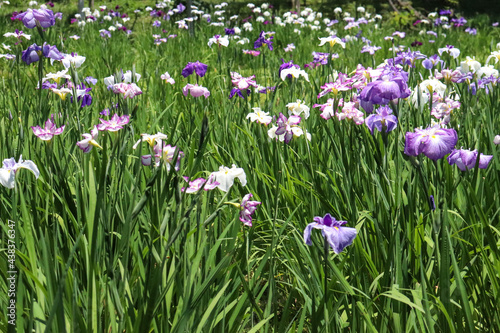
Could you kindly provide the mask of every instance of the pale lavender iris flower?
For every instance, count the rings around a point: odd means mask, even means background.
[[[192,95],[190,96],[197,97],[203,96],[207,99],[210,95],[210,91],[206,88],[197,84],[187,84],[183,89],[183,93],[187,98],[188,93]]]
[[[27,9],[27,11],[21,13],[16,16],[15,19],[20,19],[27,28],[32,29],[38,25],[43,28],[47,28],[55,24],[55,18],[52,10],[44,9]]]
[[[396,127],[398,122],[396,117],[392,113],[392,109],[386,106],[382,106],[376,110],[376,114],[372,114],[365,119],[365,123],[370,130],[372,134],[375,127],[381,133],[384,127],[386,132],[392,131]]]
[[[318,229],[322,230],[322,234],[337,255],[342,252],[344,248],[352,244],[357,235],[357,231],[355,228],[343,227],[348,221],[338,221],[328,213],[324,217],[316,216],[313,223],[308,224],[304,231],[304,240],[307,245],[312,245],[311,234],[312,229]]]
[[[406,133],[405,148],[404,150],[405,154],[412,156],[416,156],[422,153],[429,158],[433,160],[437,160],[452,152],[458,140],[457,132],[453,129],[449,129],[441,128],[437,125],[426,129],[415,129],[415,133],[409,132]]]
[[[448,157],[447,160],[450,165],[456,164],[460,170],[465,171],[469,170],[475,167],[478,159],[478,151],[476,150],[470,151],[472,150],[459,149],[461,150],[454,149]],[[482,169],[486,169],[493,157],[493,155],[485,155],[481,153],[479,156],[478,167]]]

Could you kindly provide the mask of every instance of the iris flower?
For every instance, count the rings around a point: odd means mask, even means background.
[[[263,112],[260,108],[256,107],[251,109],[255,112],[247,114],[246,120],[247,119],[249,119],[253,122],[258,122],[258,123],[267,125],[272,122],[272,118],[271,115],[270,117],[268,112]]]
[[[338,44],[343,48],[345,48],[345,44],[339,37],[333,36],[328,36],[330,37],[319,38],[320,42],[319,46],[322,46],[326,44],[327,43],[329,43],[330,47],[332,47],[336,44]]]
[[[54,120],[54,115],[52,115],[51,118],[46,121],[43,129],[39,126],[34,127],[36,126],[31,127],[35,136],[39,138],[44,141],[49,141],[56,135],[60,135],[64,131],[65,125],[64,125],[59,128],[55,125]]]
[[[39,171],[36,165],[30,160],[23,161],[22,154],[17,163],[14,158],[6,159],[3,160],[3,165],[0,169],[0,183],[4,186],[11,189],[15,187],[15,176],[18,170],[22,168],[30,170],[35,175],[36,179],[39,177]]]
[[[238,168],[234,163],[231,168],[225,167],[226,166],[221,166],[218,171],[212,173],[215,181],[219,183],[218,188],[226,193],[234,183],[234,178],[238,178],[243,186],[245,186],[247,182],[246,178],[246,174],[242,168]]]
[[[161,75],[161,79],[165,81],[167,83],[171,84],[171,85],[175,84],[175,80],[172,78],[168,72],[165,72],[165,73]]]
[[[301,118],[300,116],[293,115],[288,118],[286,118],[281,112],[277,121],[277,125],[268,130],[268,135],[271,139],[276,138],[283,142],[288,144],[294,136],[298,137],[305,134],[308,141],[312,140],[311,139],[311,135],[307,131],[304,133],[303,129],[298,126],[300,124]]]
[[[257,209],[257,205],[261,205],[261,202],[255,201],[251,201],[249,200],[253,195],[250,193],[244,196],[241,203],[240,208],[241,209],[240,214],[240,218],[239,216],[240,221],[244,223],[244,225],[251,227],[252,225],[252,216],[256,209]]]
[[[456,164],[461,171],[467,171],[475,167],[478,157],[478,153],[476,149],[472,151],[463,149],[458,150],[454,148],[453,150],[447,159],[450,165]],[[486,169],[493,157],[493,155],[485,155],[481,153],[479,157],[478,167],[482,169]]]
[[[457,132],[453,129],[447,129],[441,128],[437,125],[426,129],[415,129],[415,133],[409,132],[406,133],[405,146],[404,152],[408,155],[413,156],[417,156],[421,153],[433,160],[437,160],[452,152],[458,140]]]
[[[211,190],[217,187],[217,186],[221,184],[214,180],[216,179],[211,174],[207,181],[203,178],[198,178],[190,182],[188,177],[183,177],[187,183],[188,182],[189,180],[189,186],[188,188],[184,187],[180,188],[182,192],[191,193],[195,193],[199,191],[202,187],[205,191],[210,190]]]
[[[198,61],[194,62],[188,62],[188,63],[181,73],[185,78],[192,74],[194,71],[198,76],[203,77],[206,73],[208,66]]]
[[[188,93],[192,95],[190,96],[197,97],[203,96],[207,99],[210,95],[210,91],[206,88],[197,84],[187,84],[183,89],[183,93],[187,98]]]
[[[98,135],[98,130],[97,126],[93,126],[95,127],[91,130],[90,134],[86,133],[81,135],[86,139],[77,142],[77,146],[84,152],[82,153],[87,153],[91,151],[93,147],[96,147],[102,149],[102,148],[95,140],[95,139]]]
[[[371,114],[365,119],[365,123],[370,130],[373,136],[373,131],[375,127],[379,132],[381,132],[384,127],[386,132],[392,131],[397,125],[397,118],[392,113],[392,109],[386,106],[384,106],[377,109],[375,114]]]
[[[45,9],[39,8],[41,9],[32,9],[28,8],[26,12],[23,12],[14,17],[16,19],[20,19],[27,28],[32,29],[38,26],[43,28],[47,28],[55,24],[55,18],[52,10]]]
[[[304,231],[304,240],[307,245],[312,245],[311,234],[312,229],[320,229],[324,238],[325,238],[336,254],[342,252],[344,248],[352,244],[357,235],[357,231],[355,228],[343,227],[348,221],[338,221],[328,213],[324,217],[316,216],[313,223],[308,224]]]
[[[115,113],[112,118],[108,121],[101,118],[98,119],[101,121],[101,124],[97,125],[97,129],[100,131],[106,131],[115,132],[123,128],[123,125],[125,125],[129,123],[129,116],[127,115],[119,116]]]

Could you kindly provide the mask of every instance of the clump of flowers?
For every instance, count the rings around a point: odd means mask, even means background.
[[[294,136],[297,137],[301,136],[305,134],[306,138],[310,141],[312,136],[306,131],[304,134],[304,131],[299,125],[301,121],[301,116],[291,115],[288,119],[281,112],[275,125],[271,127],[268,131],[268,136],[272,139],[277,139],[288,144]]]

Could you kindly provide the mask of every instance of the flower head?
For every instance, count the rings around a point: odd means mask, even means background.
[[[97,125],[97,129],[100,131],[106,131],[115,132],[123,128],[123,126],[129,123],[129,116],[127,115],[119,116],[115,113],[112,118],[108,121],[104,120],[105,119],[99,118],[102,124]]]
[[[14,158],[6,159],[3,160],[3,165],[0,169],[0,183],[4,186],[11,189],[15,187],[15,176],[18,170],[22,168],[30,170],[35,175],[36,179],[38,178],[40,173],[36,165],[30,160],[25,160],[24,162],[21,155],[17,163]]]
[[[187,84],[183,89],[183,93],[187,98],[188,93],[192,95],[190,96],[197,97],[203,96],[207,99],[209,95],[210,97],[210,91],[206,88],[197,84]]]
[[[324,217],[316,216],[313,223],[308,224],[304,231],[304,240],[307,245],[312,245],[311,234],[312,229],[318,229],[322,230],[322,234],[336,254],[342,252],[344,248],[352,244],[357,235],[357,231],[355,228],[343,227],[348,221],[338,221],[329,214],[326,214]]]
[[[264,31],[261,31],[260,35],[254,43],[254,49],[260,48],[260,47],[264,45],[264,44],[268,46],[269,50],[272,51],[273,49],[273,45],[272,39],[273,41],[274,36],[270,36],[269,38],[265,38],[266,34]]]
[[[261,202],[255,201],[251,201],[249,200],[253,195],[250,193],[243,197],[240,207],[241,210],[239,219],[242,222],[247,226],[251,227],[252,225],[252,216],[256,209],[257,209],[257,205],[261,205]]]
[[[54,115],[53,115],[45,122],[45,126],[46,127],[42,128],[39,126],[34,127],[36,126],[31,127],[35,136],[39,138],[44,141],[49,141],[56,135],[60,135],[64,131],[65,125],[64,125],[59,128],[55,125],[54,120]]]
[[[152,147],[153,147],[160,142],[167,139],[167,135],[164,134],[160,132],[157,132],[159,133],[153,135],[145,134],[141,134],[141,139],[140,139],[133,145],[133,149],[136,149],[141,142],[146,142]]]
[[[77,146],[84,152],[82,153],[87,153],[91,151],[93,147],[96,147],[102,149],[102,148],[95,140],[95,139],[98,135],[98,130],[97,126],[93,126],[95,127],[91,130],[90,134],[86,133],[81,135],[86,139],[77,142]]]
[[[447,154],[451,153],[457,142],[458,138],[456,131],[453,129],[449,129],[441,128],[437,125],[426,129],[415,129],[414,133],[410,132],[406,132],[405,147],[404,153],[411,156],[417,156],[421,153],[433,160],[437,160],[442,158]]]
[[[181,73],[185,78],[192,74],[194,71],[198,76],[203,77],[206,73],[208,66],[198,61],[194,62],[188,62],[188,63]]]
[[[397,118],[392,113],[392,109],[386,106],[382,106],[376,110],[376,114],[372,114],[365,119],[366,124],[372,134],[375,127],[379,132],[382,132],[382,129],[385,128],[387,132],[394,130],[397,125]]]
[[[124,99],[126,98],[130,98],[131,99],[136,96],[142,94],[142,90],[134,83],[125,83],[121,83],[113,84],[112,89],[115,94],[122,94]]]
[[[211,190],[217,187],[217,186],[221,184],[217,182],[212,174],[206,181],[204,178],[198,178],[190,182],[188,177],[182,177],[186,180],[185,181],[189,182],[189,188],[183,187],[181,189],[182,192],[191,193],[195,193],[199,191],[202,187],[205,191]]]
[[[453,150],[447,159],[449,164],[452,165],[454,164],[458,166],[459,169],[463,171],[467,171],[473,168],[476,164],[478,157],[478,153],[476,149],[472,151],[463,149],[458,150],[454,148]],[[482,169],[486,169],[494,155],[485,155],[481,153],[479,156],[478,167]]]
[[[167,83],[171,84],[171,85],[175,84],[175,80],[172,78],[168,72],[165,72],[165,73],[161,75],[161,79],[165,81]]]
[[[42,27],[43,28],[47,28],[55,24],[55,18],[52,10],[44,9],[43,8],[37,9],[32,9],[28,8],[26,12],[23,12],[15,16],[15,19],[20,19],[27,28],[32,29],[36,26]]]
[[[228,36],[215,35],[215,36],[209,39],[208,44],[209,47],[212,47],[213,44],[217,44],[219,47],[222,46],[227,47],[229,43],[229,39]]]
[[[256,122],[262,124],[269,125],[272,121],[272,117],[268,115],[270,114],[267,112],[261,111],[261,109],[257,107],[251,108],[254,112],[247,115],[246,119],[250,119],[252,122]]]
[[[298,116],[302,113],[304,113],[306,119],[309,117],[310,113],[310,108],[302,101],[298,99],[295,103],[289,103],[285,106],[289,109],[289,114],[293,114]]]
[[[218,171],[212,173],[214,180],[220,184],[216,186],[222,191],[227,192],[234,183],[234,178],[238,178],[243,186],[245,186],[247,182],[246,178],[246,174],[242,168],[238,168],[234,163],[231,168],[225,167],[226,166],[221,166]]]
[[[339,37],[333,36],[328,36],[330,37],[318,38],[320,39],[320,43],[319,46],[322,46],[326,44],[327,43],[329,43],[330,47],[332,47],[336,44],[338,44],[343,48],[345,48],[345,44]]]

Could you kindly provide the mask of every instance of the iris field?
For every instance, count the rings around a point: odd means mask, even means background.
[[[399,29],[388,13],[376,14],[371,7],[338,7],[325,14],[306,7],[299,13],[275,10],[270,4],[248,5],[236,15],[226,4],[194,6],[169,2],[135,2],[132,7],[98,2],[80,13],[68,4],[0,2],[0,156],[0,238],[0,331],[5,332],[496,332],[500,330],[500,125],[499,108],[500,26],[488,17],[465,18],[444,8]]]

